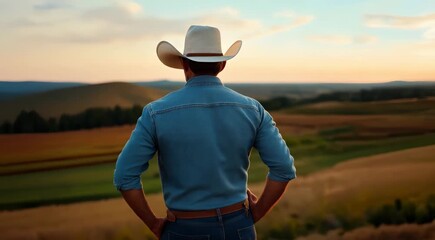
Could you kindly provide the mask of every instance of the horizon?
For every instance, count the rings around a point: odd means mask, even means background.
[[[42,81],[75,81],[89,83],[99,83],[122,79],[127,82],[136,81],[152,81],[156,79],[174,79],[181,82],[184,77],[182,71],[166,67],[159,60],[155,52],[158,42],[165,40],[174,45],[179,51],[183,51],[184,37],[189,26],[194,24],[214,26],[220,28],[223,52],[234,42],[240,39],[243,43],[240,53],[228,63],[221,77],[225,83],[272,83],[266,79],[273,79],[273,83],[382,83],[394,81],[434,81],[435,75],[435,2],[425,1],[417,4],[410,0],[397,1],[389,0],[345,1],[334,0],[326,2],[320,0],[300,1],[277,0],[272,3],[262,0],[246,2],[222,1],[217,2],[191,1],[191,5],[176,1],[159,2],[142,0],[78,1],[58,0],[38,0],[12,1],[0,0],[0,29],[3,33],[0,42],[0,78],[18,82],[24,79],[45,79]]]
[[[120,82],[125,83],[132,83],[130,84],[139,83],[152,83],[161,82],[182,83],[186,83],[186,80],[163,79],[139,80],[110,80],[98,82],[92,82],[69,80],[58,80],[54,81],[46,80],[12,80],[0,79],[0,83],[2,82],[17,83],[69,83],[92,84],[97,84],[116,83]],[[280,82],[279,81],[275,82],[229,82],[221,81],[225,84],[257,84],[261,85],[272,84],[305,84],[309,85],[313,84],[378,84],[401,83],[435,83],[435,79],[431,80],[396,80],[381,82],[290,82],[286,81]]]

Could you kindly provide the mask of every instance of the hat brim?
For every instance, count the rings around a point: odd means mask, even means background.
[[[158,57],[162,63],[169,67],[179,69],[183,69],[181,58],[186,58],[193,61],[198,62],[221,62],[229,60],[236,56],[241,49],[242,41],[238,40],[230,46],[223,56],[186,56],[179,52],[173,45],[166,41],[161,41],[157,46],[156,50]]]

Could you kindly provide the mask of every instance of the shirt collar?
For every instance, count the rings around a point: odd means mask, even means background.
[[[218,77],[210,75],[199,75],[201,76],[196,76],[188,80],[185,85],[187,87],[196,86],[200,86],[219,85],[223,85],[221,81]]]

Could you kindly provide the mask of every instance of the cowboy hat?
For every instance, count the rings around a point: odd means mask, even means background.
[[[156,49],[158,57],[163,64],[172,68],[183,69],[181,58],[185,58],[197,62],[219,62],[226,61],[236,56],[240,49],[243,42],[239,40],[232,44],[225,54],[222,54],[220,33],[218,29],[210,26],[201,26],[193,25],[188,29],[185,40],[184,53],[180,53],[175,47],[168,42],[162,41],[158,44]]]

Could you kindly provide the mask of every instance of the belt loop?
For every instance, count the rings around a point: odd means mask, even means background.
[[[221,210],[222,209],[218,208],[216,210],[218,217],[219,222],[222,224],[223,224]]]
[[[249,213],[250,207],[249,200],[247,197],[243,203],[243,205],[245,209],[246,216],[249,217]]]
[[[167,210],[167,215],[166,219],[170,222],[174,222],[176,221],[176,217],[168,208]]]

